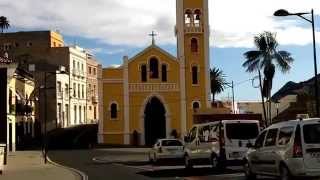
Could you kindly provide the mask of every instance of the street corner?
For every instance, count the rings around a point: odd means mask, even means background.
[[[1,176],[1,180],[15,180],[26,179],[39,180],[43,180],[44,176],[44,171],[47,180],[53,180],[57,179],[62,180],[87,180],[87,178],[83,178],[76,170],[59,165],[53,162],[49,161],[51,163],[45,163],[41,151],[18,151],[16,152],[8,154],[7,165],[5,165],[4,170]]]

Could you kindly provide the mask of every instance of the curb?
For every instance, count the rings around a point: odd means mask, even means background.
[[[48,157],[47,158],[48,162],[55,166],[66,169],[72,172],[73,173],[74,173],[80,176],[81,180],[88,180],[88,176],[83,172],[79,170],[65,166],[60,164],[53,161]]]

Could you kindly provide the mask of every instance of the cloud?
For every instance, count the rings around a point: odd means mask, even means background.
[[[112,55],[121,53],[125,52],[125,49],[119,48],[121,49],[105,49],[98,47],[96,48],[90,48],[87,50],[91,53],[96,54],[103,54]]]
[[[32,30],[37,29],[59,29],[63,34],[77,36],[94,39],[107,44],[140,47],[150,44],[151,39],[148,35],[153,29],[158,33],[157,40],[157,44],[176,44],[174,33],[175,17],[175,0],[75,0],[21,0],[17,1],[9,0],[1,0],[0,5],[1,13],[9,18],[11,25],[18,29]],[[231,0],[209,0],[210,20],[210,25],[211,35],[210,39],[211,45],[222,47],[252,47],[252,42],[253,36],[265,30],[269,30],[277,33],[280,44],[286,45],[290,44],[303,45],[312,42],[311,25],[296,17],[271,17],[274,11],[281,8],[285,8],[293,12],[303,12],[315,7],[315,13],[320,14],[320,0],[309,0],[305,1],[297,0],[243,0],[239,1]],[[319,26],[317,29],[317,41],[320,42]]]

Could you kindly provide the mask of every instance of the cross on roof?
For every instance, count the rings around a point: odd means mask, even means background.
[[[152,37],[152,45],[156,44],[155,43],[155,36],[156,36],[158,35],[154,33],[156,32],[152,31],[152,33],[148,35]]]

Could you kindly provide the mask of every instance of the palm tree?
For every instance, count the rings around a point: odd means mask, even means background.
[[[213,97],[213,103],[215,99],[215,95],[220,93],[224,90],[227,83],[226,84],[225,76],[221,70],[217,68],[214,68],[210,69],[210,81],[212,97]]]
[[[4,29],[8,29],[10,26],[9,22],[7,18],[3,16],[0,16],[0,26],[2,34],[4,31]]]
[[[251,72],[258,71],[259,75],[260,89],[265,120],[266,120],[266,112],[264,102],[264,96],[269,102],[269,118],[271,118],[271,103],[270,99],[272,87],[272,84],[275,72],[276,66],[280,69],[282,73],[288,72],[291,67],[290,65],[294,60],[289,52],[285,51],[277,51],[278,44],[275,34],[270,32],[266,31],[254,37],[254,43],[258,50],[247,51],[244,55],[246,60],[242,66],[245,67],[247,72]],[[264,77],[262,85],[261,70],[263,70]]]

